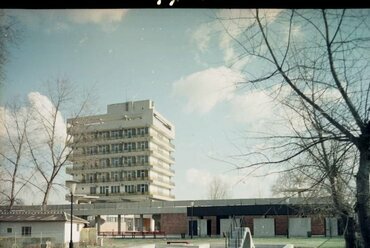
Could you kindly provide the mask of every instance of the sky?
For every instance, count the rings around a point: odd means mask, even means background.
[[[10,60],[5,66],[6,79],[1,91],[1,106],[16,96],[25,97],[35,102],[43,100],[46,93],[43,84],[64,76],[82,88],[93,88],[96,97],[94,101],[96,113],[103,114],[108,104],[130,101],[150,99],[154,101],[156,109],[176,126],[175,147],[174,181],[176,185],[173,193],[177,200],[206,199],[208,186],[212,178],[218,177],[230,184],[230,198],[248,198],[271,197],[271,191],[276,175],[264,176],[268,168],[253,172],[246,170],[238,170],[228,162],[234,156],[252,147],[260,145],[249,139],[247,133],[265,130],[269,128],[268,124],[274,122],[275,106],[263,90],[244,90],[234,85],[247,80],[240,68],[252,62],[245,59],[235,62],[237,52],[232,45],[232,40],[220,27],[214,16],[240,14],[240,10],[206,9],[155,9],[35,10],[9,9],[5,12],[16,19],[21,31],[21,38],[16,46],[10,47]],[[279,14],[279,10],[273,10],[268,14],[272,19]],[[52,202],[59,203],[60,198],[53,196]],[[240,167],[249,161],[238,161]],[[63,120],[69,117],[62,112]]]

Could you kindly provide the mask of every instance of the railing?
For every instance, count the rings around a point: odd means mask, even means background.
[[[230,225],[230,232],[228,232],[225,238],[225,247],[228,248],[255,248],[252,238],[250,230],[248,227],[242,227],[244,223],[242,219],[238,223],[236,218],[234,217]]]
[[[165,238],[167,237],[165,232],[161,231],[133,231],[117,232],[111,231],[113,232],[99,232],[98,235],[100,236],[119,237],[123,238],[127,237],[132,238],[140,237],[144,238],[148,237],[152,237],[155,239],[159,236]]]

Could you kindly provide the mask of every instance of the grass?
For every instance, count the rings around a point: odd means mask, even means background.
[[[178,241],[188,241],[193,244],[206,243],[210,243],[211,248],[224,248],[225,240],[222,238],[208,238],[180,239],[131,239],[127,238],[125,239],[114,239],[104,238],[103,243],[103,247],[108,248],[126,248],[138,246],[146,244],[156,244],[156,247],[165,248],[167,241],[175,240]],[[317,237],[307,238],[292,238],[288,239],[284,237],[275,237],[273,238],[253,238],[255,244],[293,244],[295,248],[337,248],[344,247],[344,239],[340,237],[334,238]],[[91,248],[94,246],[89,246],[87,247]]]
[[[291,239],[276,237],[274,238],[253,238],[255,244],[293,244],[295,248],[336,248],[345,247],[345,243],[343,238],[339,237],[333,238],[320,237],[304,238],[289,238]]]

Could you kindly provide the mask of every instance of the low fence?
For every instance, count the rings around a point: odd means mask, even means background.
[[[59,244],[55,242],[55,238],[49,237],[0,237],[0,248],[49,248],[53,247],[54,248],[65,248],[65,244]]]
[[[159,231],[131,231],[121,232],[117,232],[111,231],[113,232],[99,232],[99,236],[119,237],[124,238],[152,238],[156,239],[157,237],[161,237],[165,238],[167,237],[165,232]]]

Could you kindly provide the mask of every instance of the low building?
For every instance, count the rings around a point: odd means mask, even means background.
[[[326,236],[337,236],[343,234],[343,225],[332,210],[332,206],[329,198],[304,199],[299,197],[290,199],[280,198],[249,199],[235,199],[180,201],[153,201],[108,203],[74,204],[74,214],[89,220],[96,227],[98,234],[107,236],[116,235],[120,236],[133,234],[142,235],[148,235],[154,232],[168,237],[201,236],[223,237],[230,229],[230,225],[238,225],[249,228],[253,236],[259,237],[284,236],[292,237],[317,235]],[[61,210],[68,211],[71,205],[48,205],[47,210]],[[26,209],[30,210],[41,206],[16,206],[13,208]]]
[[[2,245],[2,247],[13,247],[13,245],[21,245],[21,247],[25,247],[29,245],[37,245],[51,243],[53,247],[67,247],[67,245],[70,241],[71,229],[71,215],[64,212],[45,212],[23,211],[4,211],[0,213],[0,234]],[[79,243],[80,239],[80,232],[85,224],[89,224],[86,220],[73,216],[72,221],[72,238],[74,243]]]

